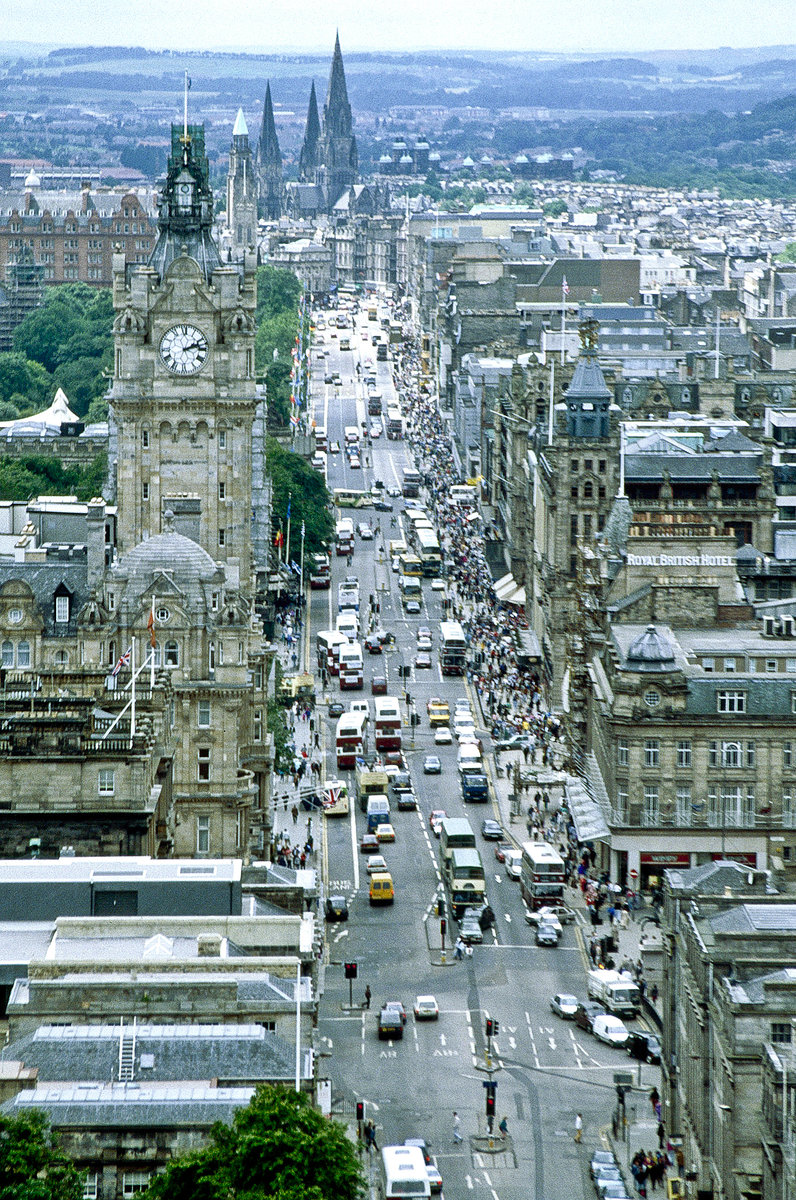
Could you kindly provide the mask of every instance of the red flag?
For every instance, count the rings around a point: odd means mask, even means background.
[[[150,635],[150,644],[152,648],[156,647],[155,624],[154,599],[153,596],[150,612],[147,621],[147,625]]]

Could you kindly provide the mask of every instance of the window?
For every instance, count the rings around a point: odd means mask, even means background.
[[[733,769],[742,766],[742,750],[741,743],[737,742],[724,742],[722,745],[721,759],[722,767]]]
[[[219,666],[224,664],[224,644],[221,640],[218,645],[218,662]]]
[[[778,660],[770,659],[765,660],[765,669],[767,673],[777,673],[778,669]]]
[[[84,1186],[83,1200],[98,1200],[99,1195],[98,1186],[98,1172],[88,1173]]]
[[[791,712],[796,714],[796,692],[791,692]]]
[[[578,517],[576,513],[570,516],[570,542],[573,544],[577,542],[578,532]]]
[[[585,499],[591,499],[593,496],[593,486],[591,481],[585,481],[583,488],[583,495]]]
[[[796,658],[786,658],[785,668],[786,672],[792,673],[796,672]]]
[[[598,460],[598,469],[599,473],[606,473],[606,460]]]
[[[220,501],[224,501],[226,498],[226,485],[225,481],[219,481],[218,486],[218,497]]]
[[[591,472],[593,468],[592,459],[588,458],[584,460],[583,466],[584,472]]]
[[[725,673],[731,673],[735,672],[736,668],[736,662],[735,658],[725,658],[724,661],[723,668]]]
[[[645,741],[644,752],[644,766],[650,768],[657,768],[660,764],[660,748],[658,739],[654,739]]]
[[[590,538],[592,533],[592,515],[587,513],[583,517],[583,532],[586,539]]]
[[[629,744],[627,738],[619,738],[617,741],[617,766],[626,768],[629,764]]]
[[[771,1027],[771,1044],[790,1045],[792,1041],[792,1027],[790,1022],[772,1022]]]
[[[179,665],[179,646],[176,641],[170,640],[165,643],[164,654],[165,667],[175,667]]]
[[[263,709],[254,709],[252,723],[252,739],[254,743],[261,743],[263,739]]]
[[[9,624],[18,624],[22,622],[24,618],[24,613],[22,609],[16,608],[11,608],[7,614],[7,619]]]
[[[55,596],[55,619],[56,623],[68,623],[70,618],[69,612],[70,606],[69,597],[64,595]]]
[[[257,690],[262,690],[263,686],[263,666],[258,664],[255,668],[252,674],[252,685]]]
[[[211,700],[203,699],[198,700],[198,728],[207,728],[211,727]]]
[[[715,667],[715,660],[712,658],[704,658],[702,662],[703,671],[710,672],[714,671]]]
[[[793,828],[796,823],[796,809],[794,806],[794,793],[792,788],[788,787],[783,789],[782,796],[782,818],[783,826]]]
[[[644,797],[642,819],[642,825],[650,826],[658,824],[659,818],[659,790],[657,786],[647,784],[644,788]]]
[[[240,851],[244,844],[246,823],[245,818],[245,810],[242,808],[237,810],[236,815],[236,850]]]
[[[197,751],[198,781],[203,782],[209,782],[210,776],[210,747],[199,747]]]
[[[720,759],[719,758],[719,752],[718,743],[715,741],[710,741],[708,749],[709,766],[715,768],[719,766]]]
[[[17,666],[20,668],[28,668],[31,664],[31,652],[30,643],[26,641],[21,641],[17,647]]]
[[[722,690],[717,692],[717,712],[724,713],[744,713],[746,710],[746,693],[742,691],[726,691]]]
[[[682,827],[691,825],[692,809],[692,795],[690,786],[684,786],[676,788],[676,822],[678,826]]]
[[[144,449],[148,449],[150,445],[150,437],[149,430],[145,429],[142,432],[142,446]]]
[[[628,809],[628,790],[621,788],[617,790],[616,797],[615,819],[619,822],[626,822]]]
[[[146,1190],[151,1179],[151,1173],[144,1171],[133,1171],[123,1173],[123,1189],[122,1193],[123,1197],[130,1197],[138,1194]]]
[[[754,768],[756,764],[756,747],[754,742],[746,742],[745,761],[745,766],[750,769]]]
[[[244,659],[244,643],[239,641],[238,644],[238,665],[243,665]]]
[[[14,647],[12,641],[4,640],[0,649],[0,661],[3,667],[14,667]]]
[[[579,493],[578,485],[574,483],[571,487],[571,499],[576,500],[578,499]]]
[[[98,794],[104,796],[111,796],[115,794],[115,773],[113,769],[100,769],[98,773]]]
[[[219,592],[211,592],[211,611],[215,612],[218,611],[219,605]]]
[[[788,741],[783,744],[783,768],[788,769],[792,768],[793,762],[793,751],[792,742]]]
[[[210,853],[210,815],[197,815],[196,822],[196,850],[197,854],[205,855]]]
[[[219,449],[226,449],[226,430],[219,430],[218,439]]]
[[[579,461],[573,459],[570,463],[570,473],[577,474],[579,470]]]
[[[676,767],[684,769],[690,768],[692,764],[692,747],[690,741],[681,740],[677,742],[676,751]]]
[[[208,669],[211,676],[214,674],[216,661],[215,648],[215,643],[211,641],[208,646]]]
[[[150,498],[150,486],[148,482],[144,482],[142,485],[142,499],[144,502],[148,502]]]
[[[69,665],[69,653],[63,650],[58,650],[54,656],[54,664],[56,667],[63,668]]]
[[[226,542],[226,533],[225,528],[219,528],[218,533],[218,545],[221,547],[225,546]]]
[[[650,689],[644,693],[644,700],[648,707],[653,708],[658,706],[661,700],[660,693],[654,689]]]
[[[107,606],[109,611],[111,612],[115,611],[115,593],[111,590],[107,595]]]

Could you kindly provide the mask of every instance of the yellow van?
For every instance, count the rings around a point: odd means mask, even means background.
[[[379,872],[370,875],[369,899],[371,905],[384,904],[392,904],[394,901],[394,890],[392,877],[389,872]]]

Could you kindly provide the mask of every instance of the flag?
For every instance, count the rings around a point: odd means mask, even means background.
[[[147,629],[149,630],[150,638],[150,644],[152,648],[156,647],[155,623],[154,598],[153,596],[150,612],[147,621]]]
[[[566,276],[563,276],[562,281],[562,292],[564,296],[568,295],[570,290],[567,281]]]
[[[288,521],[290,520],[291,511],[292,497],[289,497],[288,501],[287,510],[286,516]]]
[[[290,562],[290,567],[296,575],[301,575],[301,570],[299,566],[293,561]]]
[[[276,533],[274,540],[274,545],[280,548],[283,544],[284,540],[284,536],[281,527]]]
[[[131,661],[131,653],[132,647],[129,647],[119,658],[111,673],[114,677],[118,675],[123,666],[129,666]]]

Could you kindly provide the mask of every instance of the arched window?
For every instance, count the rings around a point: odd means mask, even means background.
[[[69,653],[63,650],[55,651],[54,660],[54,665],[61,668],[66,667],[69,661]]]
[[[3,667],[14,667],[14,647],[12,641],[4,640],[0,649],[0,661]]]
[[[31,664],[31,649],[29,641],[20,641],[17,647],[17,664],[19,668],[28,668]]]
[[[172,640],[165,642],[165,648],[164,659],[166,667],[175,667],[179,665],[179,647],[177,641]]]

